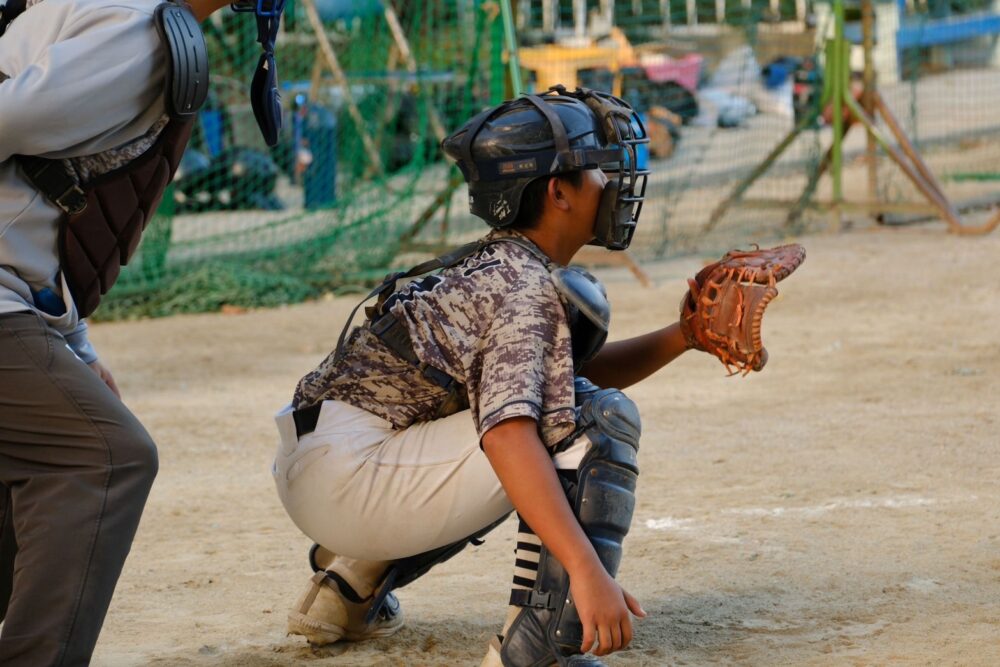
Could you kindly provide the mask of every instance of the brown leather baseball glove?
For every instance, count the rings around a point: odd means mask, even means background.
[[[720,260],[703,268],[694,278],[688,280],[689,288],[681,303],[680,325],[688,347],[708,352],[719,358],[731,375],[738,373],[746,376],[751,370],[760,371],[769,358],[761,339],[761,325],[766,307],[778,293],[776,283],[787,277],[805,260],[806,252],[800,244],[788,244],[769,249],[732,250]]]

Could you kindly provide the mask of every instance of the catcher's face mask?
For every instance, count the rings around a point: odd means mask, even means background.
[[[251,84],[250,95],[253,112],[264,139],[269,146],[275,146],[282,124],[281,108],[274,51],[275,44],[285,0],[240,0],[230,6],[235,12],[253,12],[256,18],[258,33],[258,40],[264,51],[261,55]]]
[[[583,100],[600,119],[609,144],[618,147],[618,158],[599,165],[609,179],[602,194],[594,229],[595,239],[590,243],[614,250],[626,249],[631,242],[643,204],[649,170],[639,163],[637,146],[649,142],[644,125],[636,112],[624,101],[611,95],[594,91],[585,91],[586,96]]]

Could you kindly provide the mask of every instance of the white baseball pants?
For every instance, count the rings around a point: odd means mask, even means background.
[[[280,497],[290,517],[303,533],[333,553],[362,560],[385,561],[411,556],[458,541],[486,527],[513,509],[483,451],[468,411],[397,430],[380,417],[341,401],[324,401],[315,430],[297,439],[290,405],[275,415],[280,441],[272,471]],[[554,459],[557,468],[576,469],[590,442],[584,437]]]

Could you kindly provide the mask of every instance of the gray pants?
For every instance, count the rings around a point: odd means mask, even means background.
[[[0,663],[6,667],[88,664],[158,466],[155,445],[140,423],[95,374],[68,349],[63,338],[33,313],[0,315],[0,620]]]

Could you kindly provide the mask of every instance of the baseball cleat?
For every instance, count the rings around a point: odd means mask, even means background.
[[[320,571],[313,575],[305,591],[288,616],[288,635],[303,635],[313,646],[321,646],[342,640],[355,641],[390,636],[403,626],[403,616],[398,599],[390,592],[371,622],[365,621],[374,600],[372,596],[360,601],[353,601],[343,593],[337,583],[326,572]]]

